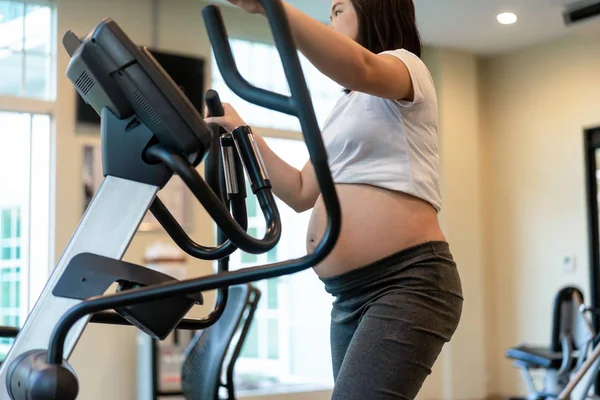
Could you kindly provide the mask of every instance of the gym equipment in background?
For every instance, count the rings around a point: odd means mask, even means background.
[[[241,352],[261,296],[260,290],[252,285],[248,284],[230,287],[228,299],[223,315],[213,326],[197,333],[175,330],[165,341],[157,341],[139,331],[138,336],[138,375],[137,400],[153,400],[183,396],[187,399],[235,399],[234,370],[236,362]]]
[[[230,300],[221,318],[211,327],[197,334],[188,347],[182,369],[182,385],[184,397],[189,400],[220,399],[235,400],[234,373],[235,364],[240,354],[260,299],[261,293],[258,289],[250,285],[230,287]],[[236,337],[235,346],[231,347]],[[226,397],[219,395],[226,392]],[[225,376],[224,382],[221,377]],[[227,358],[229,351],[231,355]]]
[[[162,339],[175,329],[204,329],[218,321],[225,301],[204,321],[182,319],[193,305],[202,301],[201,292],[234,286],[302,271],[321,262],[335,245],[341,226],[340,206],[327,161],[327,156],[283,6],[279,0],[261,0],[279,52],[292,95],[286,96],[254,87],[242,78],[235,64],[218,6],[207,6],[203,14],[218,66],[227,85],[239,96],[252,103],[298,117],[328,215],[325,235],[312,253],[298,259],[234,271],[224,271],[205,277],[181,281],[140,266],[120,261],[144,214],[149,208],[177,244],[192,256],[205,259],[223,259],[237,249],[252,253],[264,253],[276,245],[282,229],[267,175],[251,131],[242,128],[221,137],[226,191],[219,196],[194,168],[206,158],[216,138],[213,131],[145,49],[137,47],[112,19],[102,21],[83,41],[70,31],[64,35],[63,44],[71,56],[67,75],[82,96],[101,116],[104,180],[19,334],[0,371],[0,397],[14,400],[37,399],[76,399],[79,382],[67,361],[88,321],[133,325],[157,339]],[[178,174],[208,212],[228,240],[208,249],[193,242],[172,217],[156,195],[174,173]],[[234,148],[242,161],[265,217],[267,226],[265,237],[260,240],[247,235],[244,225],[245,210],[241,209],[241,183],[236,180]],[[115,281],[119,283],[116,293],[105,295],[107,288]]]
[[[506,356],[514,360],[514,364],[520,369],[528,391],[526,400],[539,400],[549,398],[556,398],[569,384],[571,374],[579,370],[584,363],[595,338],[595,332],[590,321],[585,315],[584,296],[578,288],[569,286],[558,291],[555,297],[554,303],[551,344],[545,347],[522,344],[507,350]],[[537,389],[530,370],[544,370],[544,385],[542,389]],[[595,375],[587,379],[585,393],[589,391],[595,379]],[[587,398],[586,394],[583,399]]]

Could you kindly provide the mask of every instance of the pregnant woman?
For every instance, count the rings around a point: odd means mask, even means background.
[[[323,128],[323,137],[342,210],[342,230],[335,248],[325,260],[314,268],[328,292],[335,296],[331,318],[331,348],[335,384],[332,400],[415,399],[444,344],[450,340],[459,323],[463,300],[460,278],[448,243],[440,227],[438,214],[441,209],[437,131],[438,111],[435,87],[429,71],[421,59],[421,44],[412,0],[333,0],[328,27],[284,2],[284,6],[297,47],[314,66],[345,89]],[[275,194],[297,212],[313,209],[307,237],[307,251],[311,252],[322,236],[326,226],[326,214],[310,160],[300,172],[275,154],[259,136],[255,134]],[[219,124],[229,131],[247,127],[243,120],[230,105],[224,104],[225,116],[212,118],[207,113],[207,121]],[[248,12],[262,14],[263,10],[258,0],[227,0]]]

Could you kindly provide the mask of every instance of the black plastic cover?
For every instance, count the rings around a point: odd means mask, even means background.
[[[120,282],[117,291],[124,291],[148,286],[175,282],[177,279],[157,271],[134,264],[89,253],[81,253],[72,258],[53,290],[53,294],[58,297],[85,299],[101,295],[115,282]],[[133,325],[154,338],[161,340],[165,339],[181,321],[194,305],[203,303],[203,297],[200,292],[192,295],[182,296],[175,296],[155,301],[130,306],[114,308],[117,312]]]
[[[212,139],[212,133],[199,113],[175,83],[146,49],[135,45],[112,19],[106,19],[99,24],[81,43],[74,53],[67,69],[67,76],[75,85],[82,98],[100,114],[105,106],[120,119],[127,119],[135,114],[139,119],[157,137],[157,142],[168,146],[180,152],[194,165],[198,165],[206,155]]]
[[[13,400],[27,399],[28,400],[75,400],[79,390],[78,382],[73,369],[64,359],[62,364],[53,364],[49,365],[47,362],[47,352],[44,350],[32,350],[22,354],[13,361],[9,367],[6,378],[6,385],[9,396]]]
[[[155,186],[161,188],[165,186],[173,175],[172,171],[163,164],[148,164],[144,158],[144,151],[153,143],[154,135],[147,126],[140,122],[136,116],[120,119],[113,114],[107,106],[102,110],[101,118],[102,158],[104,175],[118,177]]]

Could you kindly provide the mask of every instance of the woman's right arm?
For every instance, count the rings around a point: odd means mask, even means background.
[[[293,167],[282,159],[268,146],[266,142],[261,136],[253,133],[266,168],[272,186],[272,190],[275,195],[297,212],[303,212],[313,207],[320,193],[318,185],[312,164],[309,160],[301,171]],[[210,117],[207,110],[205,122],[210,123],[215,123],[221,126],[229,132],[231,132],[240,126],[245,126],[246,124],[232,107],[226,103],[222,103],[226,114],[222,117]]]

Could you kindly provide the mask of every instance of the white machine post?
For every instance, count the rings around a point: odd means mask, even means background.
[[[103,182],[81,221],[34,307],[27,319],[0,369],[0,399],[9,399],[6,384],[7,370],[16,357],[30,350],[47,348],[54,328],[65,312],[82,300],[57,297],[53,295],[53,289],[71,260],[75,255],[86,252],[116,259],[121,259],[158,191],[158,187],[108,176]],[[71,330],[64,347],[64,356],[67,360],[90,318],[81,319]]]

